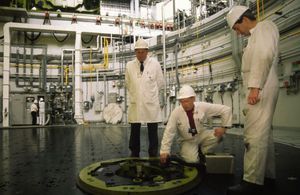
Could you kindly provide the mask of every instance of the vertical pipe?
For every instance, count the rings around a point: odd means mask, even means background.
[[[3,127],[8,127],[9,125],[9,103],[10,85],[9,86],[10,80],[10,38],[11,38],[9,26],[8,24],[5,24],[3,29],[4,33],[4,45],[3,64],[3,84],[2,82],[3,90],[3,105],[2,109],[3,115]]]
[[[23,51],[23,78],[24,84],[22,85],[27,86],[26,79],[26,68],[27,70],[26,61],[26,47],[24,42]]]
[[[207,5],[206,0],[204,0],[205,14],[205,18],[207,18]]]
[[[75,49],[75,115],[74,117],[78,124],[83,124],[83,120],[82,103],[82,98],[83,100],[82,93],[82,89],[81,70],[82,61],[81,48],[81,31],[76,30]]]
[[[107,88],[106,90],[107,86],[106,79],[106,75],[104,72],[103,79],[103,83],[104,87],[103,85],[104,99],[104,108],[107,104],[107,94],[108,96],[107,92]]]
[[[42,79],[43,75],[42,72],[43,64],[43,60],[41,60],[40,63],[39,71],[38,71],[40,76],[39,77],[39,85],[38,83],[39,89],[45,89],[42,87],[42,81],[43,77]],[[41,90],[43,91],[45,90]]]
[[[16,50],[17,54],[16,52],[17,55],[16,60],[16,78],[15,82],[17,87],[19,86],[19,54],[20,56],[19,51],[19,47],[17,47],[17,52]]]
[[[42,80],[43,78],[42,83],[43,81],[42,86],[43,91],[46,91],[47,73],[47,69],[46,71],[47,67],[47,63],[46,65],[47,61],[47,47],[44,47],[44,57],[42,61]]]
[[[96,92],[98,93],[101,91],[98,91],[99,85],[99,70],[96,70]]]
[[[178,48],[179,46],[178,39],[176,39],[175,52],[174,51],[175,55],[174,53],[175,57],[175,65],[176,77],[177,89],[175,88],[175,95],[177,98],[177,91],[178,89],[179,91],[180,85],[178,73],[178,55],[177,57],[178,53]]]
[[[117,54],[115,50],[115,47],[112,47],[113,57],[113,67],[110,69],[114,70],[116,66],[117,62]],[[123,70],[119,69],[119,73],[121,76],[122,71]],[[119,62],[119,67],[121,67],[120,63]]]
[[[72,106],[72,107],[73,110],[72,110],[75,114],[75,100],[74,102],[75,98],[75,69],[74,56],[74,52],[76,51],[72,50],[72,85],[73,89],[72,94],[72,101],[73,99]]]
[[[102,52],[103,48],[103,42],[102,41],[103,37],[101,35],[100,42],[100,49]]]
[[[30,46],[30,86],[33,87],[33,54],[34,56],[33,52],[34,54],[33,45],[33,41],[32,44]],[[32,35],[33,37],[33,32]]]
[[[199,0],[199,20],[203,19],[202,18],[202,0]]]
[[[60,85],[63,86],[63,82],[64,78],[63,72],[64,60],[64,49],[62,49],[61,61],[60,74],[61,76],[60,81]]]
[[[183,21],[181,21],[183,24],[183,28],[185,28],[186,24],[185,26],[186,20],[186,13],[184,8],[182,12],[183,16]]]
[[[135,5],[134,3],[135,7],[135,14],[136,18],[140,18],[139,4],[139,0],[135,0]]]
[[[131,0],[130,3],[130,9],[131,17],[134,18],[134,0]]]
[[[164,2],[161,8],[162,18],[163,35],[162,37],[163,49],[163,67],[165,80],[164,89],[164,101],[166,105],[167,99],[167,88],[166,71],[166,45],[165,41],[166,37],[165,30],[165,21],[164,10],[164,6],[165,6],[172,0],[167,0],[169,1]],[[164,116],[166,119],[167,115],[167,108],[168,107],[164,106]],[[174,4],[173,5],[174,7]]]
[[[173,0],[173,18],[174,30],[177,30],[178,29],[176,25],[175,26],[176,22],[176,12],[175,7],[176,3],[175,5],[175,0]]]
[[[165,32],[165,25],[164,10],[164,6],[165,6],[167,2],[163,4],[162,8],[161,12],[162,10],[162,20],[163,34],[162,38],[163,46],[163,68],[165,80],[164,93],[164,100],[165,104],[167,100],[166,91],[167,90],[166,83],[167,83],[166,78],[166,45],[165,41],[166,37]],[[167,113],[166,106],[164,106],[164,115],[165,119],[167,117]]]
[[[111,32],[110,39],[110,45],[112,48],[113,44],[113,36]]]

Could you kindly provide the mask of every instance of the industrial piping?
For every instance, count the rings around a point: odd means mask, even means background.
[[[56,26],[52,25],[50,26],[30,24],[17,23],[9,22],[4,25],[4,42],[3,77],[3,106],[2,110],[3,114],[3,127],[10,127],[9,120],[10,109],[9,106],[10,82],[10,58],[11,34],[10,34],[12,30],[43,32],[73,33],[77,34],[76,35],[75,44],[75,119],[78,124],[83,124],[82,99],[83,99],[82,94],[81,71],[81,66],[82,62],[81,55],[81,37],[82,33],[87,33],[97,35],[101,32],[103,27],[99,26],[94,26],[88,25],[83,27],[79,25],[74,25]]]

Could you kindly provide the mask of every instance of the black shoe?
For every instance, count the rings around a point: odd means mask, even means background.
[[[243,180],[240,184],[233,186],[232,186],[227,189],[227,195],[257,195],[262,193],[263,187],[264,186],[260,185],[244,181]]]
[[[277,185],[276,184],[276,180],[271,178],[265,178],[264,181],[264,193],[267,194],[278,194],[278,190],[279,190]]]
[[[275,187],[276,185],[276,179],[270,178],[266,178],[265,176],[264,181],[264,185],[267,187]]]
[[[139,158],[139,153],[136,153],[132,152],[130,156],[131,157],[135,157]]]

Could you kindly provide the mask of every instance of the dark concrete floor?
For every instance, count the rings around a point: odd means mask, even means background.
[[[27,194],[34,195],[39,194],[71,195],[80,195],[86,194],[76,187],[76,178],[81,169],[95,162],[111,159],[127,157],[129,153],[128,146],[129,132],[129,128],[125,126],[67,126],[47,127],[43,128],[33,127],[5,129],[0,129],[0,195]],[[217,148],[217,152],[228,152],[235,155],[235,175],[223,174],[207,174],[201,184],[196,188],[186,193],[188,195],[225,195],[227,187],[238,182],[241,177],[242,171],[242,136],[229,134]],[[276,189],[269,189],[265,194],[300,194],[300,149],[276,143],[277,183]],[[147,149],[148,141],[145,133],[141,133],[142,149],[141,156],[147,156]],[[162,129],[159,129],[159,136],[161,141]],[[175,144],[174,151],[178,150]]]

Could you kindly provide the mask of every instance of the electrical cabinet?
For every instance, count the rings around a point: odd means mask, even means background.
[[[30,108],[35,98],[33,95],[19,94],[12,94],[10,100],[10,124],[13,125],[30,125],[32,121]]]

